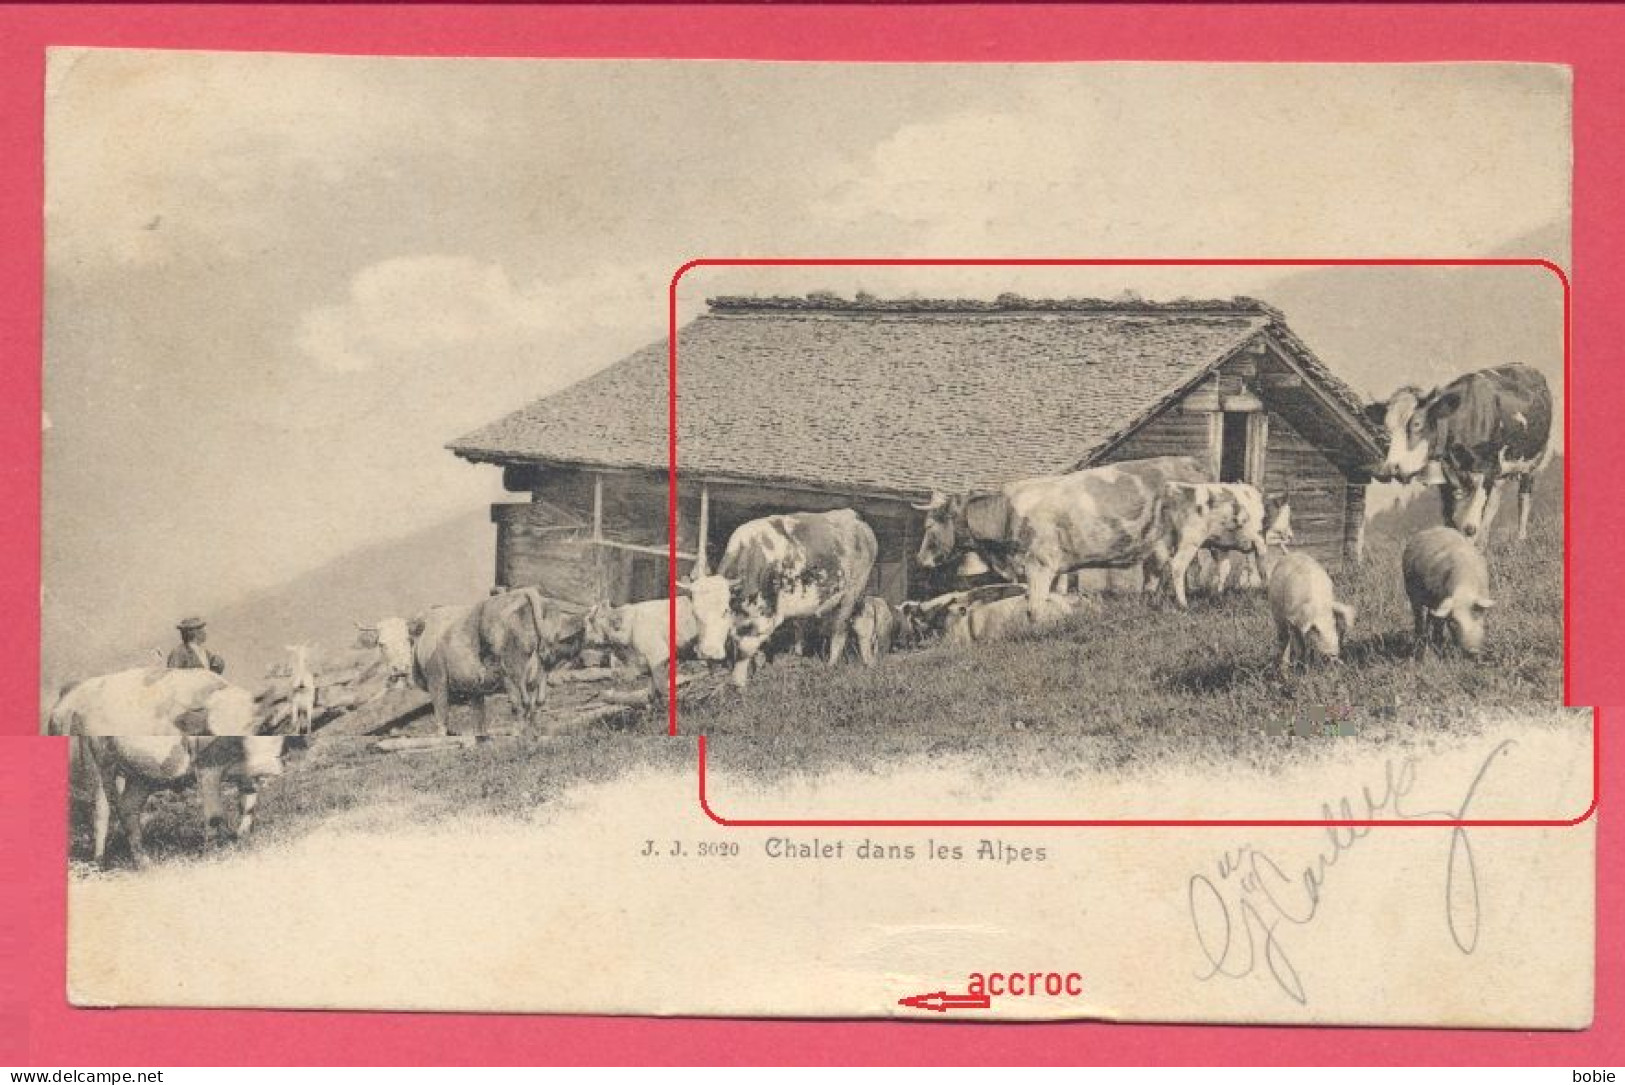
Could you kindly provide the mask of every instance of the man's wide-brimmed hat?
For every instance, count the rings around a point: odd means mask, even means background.
[[[178,629],[184,631],[191,631],[204,628],[206,624],[203,619],[196,617],[189,617],[180,621],[177,625]]]

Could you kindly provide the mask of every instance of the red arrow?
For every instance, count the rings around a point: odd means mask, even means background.
[[[906,997],[899,1000],[900,1005],[947,1014],[950,1010],[975,1009],[989,1009],[991,1003],[990,996],[986,994],[949,994],[942,991]]]

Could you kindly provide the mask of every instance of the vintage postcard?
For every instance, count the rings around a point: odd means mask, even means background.
[[[1594,715],[1564,702],[1564,425],[1570,219],[1570,75],[1544,65],[901,65],[422,59],[61,49],[49,58],[41,726],[71,757],[68,996],[78,1005],[296,1007],[557,1013],[1258,1022],[1576,1029],[1590,1024],[1594,974]]]

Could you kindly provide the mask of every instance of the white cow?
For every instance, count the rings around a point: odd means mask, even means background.
[[[699,635],[693,604],[687,596],[677,598],[677,643],[670,644],[670,600],[663,598],[615,607],[604,605],[594,606],[587,611],[584,621],[584,643],[589,646],[609,648],[624,658],[628,656],[647,674],[656,703],[666,698],[670,681],[670,659],[692,652]]]
[[[112,810],[116,808],[136,865],[148,866],[141,821],[146,800],[154,790],[179,787],[194,779],[198,784],[207,843],[218,833],[242,836],[252,827],[260,779],[281,774],[282,738],[255,735],[254,700],[252,694],[203,669],[138,668],[87,680],[68,689],[53,708],[48,723],[48,733],[71,737],[74,773],[89,785],[94,802],[93,855],[103,863]],[[229,825],[224,808],[223,780],[229,772],[243,777],[239,812]]]

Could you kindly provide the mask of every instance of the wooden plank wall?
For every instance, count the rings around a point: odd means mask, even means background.
[[[1320,448],[1304,437],[1283,417],[1272,411],[1270,415],[1266,468],[1263,489],[1267,495],[1286,498],[1292,506],[1292,523],[1297,547],[1308,552],[1329,566],[1340,565],[1344,559],[1346,541],[1354,526],[1350,522],[1349,484],[1345,476]],[[1363,495],[1359,511],[1363,517]]]
[[[495,505],[491,516],[497,524],[496,582],[509,586],[536,586],[552,596],[587,605],[605,601],[617,604],[666,595],[668,561],[663,555],[638,553],[598,545],[593,538],[595,474],[586,470],[557,468],[532,471],[532,503]],[[616,542],[663,548],[667,545],[667,484],[660,473],[603,472],[602,479],[601,537]],[[681,511],[684,530],[679,537],[679,549],[691,549],[698,516],[698,490]],[[573,525],[570,531],[557,530],[561,524]]]
[[[1351,483],[1327,453],[1299,431],[1266,400],[1267,434],[1263,488],[1267,494],[1287,497],[1293,506],[1293,526],[1299,545],[1331,567],[1357,555],[1364,513],[1364,485]],[[1105,462],[1170,455],[1190,455],[1215,472],[1210,426],[1211,413],[1228,397],[1244,393],[1244,378],[1257,368],[1253,359],[1236,358],[1214,377],[1192,389],[1183,400],[1168,407],[1106,456]]]
[[[1193,456],[1210,471],[1215,469],[1210,460],[1209,412],[1189,409],[1176,405],[1164,411],[1109,454],[1105,462],[1173,455]]]
[[[534,585],[557,597],[587,604],[606,600],[617,604],[665,596],[668,582],[667,561],[663,556],[602,548],[591,543],[595,474],[582,469],[550,469],[535,473],[531,505],[512,504],[493,506],[492,519],[498,525],[496,582],[511,586]],[[868,590],[899,603],[908,597],[910,570],[921,514],[903,501],[836,493],[781,489],[763,485],[710,482],[709,566],[714,569],[734,528],[747,520],[780,513],[854,507],[876,533],[880,554]],[[667,479],[658,473],[604,472],[602,476],[601,528],[605,540],[661,548],[667,545]],[[698,544],[700,482],[680,484],[678,550],[693,552]],[[563,523],[576,525],[572,531],[553,530]]]
[[[491,516],[497,528],[495,583],[511,587],[538,587],[548,596],[586,605],[625,593],[620,562],[601,561],[599,549],[592,541],[590,523],[578,522],[570,526],[573,516],[561,517],[557,506],[544,503],[511,503],[492,505]]]

